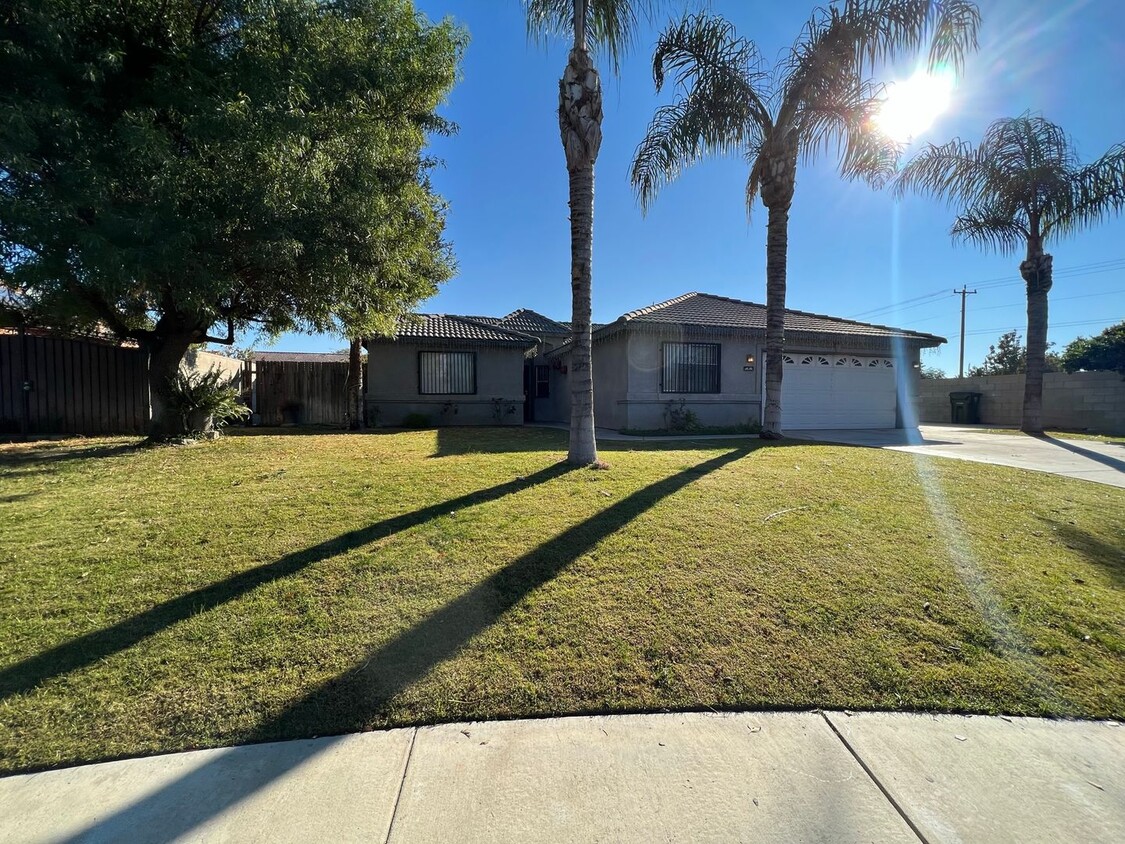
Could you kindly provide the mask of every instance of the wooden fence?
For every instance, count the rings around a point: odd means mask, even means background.
[[[140,434],[144,432],[149,414],[145,354],[138,349],[122,347],[95,339],[45,336],[33,333],[23,334],[0,334],[0,433],[67,434],[93,435],[119,433]]]
[[[245,366],[242,383],[251,385],[251,405],[261,425],[316,425],[345,426],[347,419],[346,385],[349,365],[344,362],[248,361]]]

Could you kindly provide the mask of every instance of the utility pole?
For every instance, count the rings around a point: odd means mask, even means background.
[[[967,295],[977,294],[976,290],[970,291],[969,292],[964,285],[960,291],[954,289],[953,294],[961,296],[960,346],[959,366],[958,377],[963,379],[964,375],[965,328],[966,308],[966,299]]]

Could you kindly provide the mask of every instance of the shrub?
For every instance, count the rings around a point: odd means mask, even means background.
[[[420,429],[432,427],[431,419],[429,415],[420,413],[409,413],[404,419],[402,423],[403,427],[409,428]]]
[[[194,433],[210,433],[234,420],[247,418],[251,412],[240,400],[239,390],[233,385],[233,379],[226,378],[219,369],[211,369],[204,373],[179,371],[173,381],[168,401],[171,409],[182,415],[186,429]]]
[[[668,430],[675,433],[694,432],[700,429],[701,425],[695,412],[686,406],[686,401],[681,399],[677,402],[673,401],[668,402],[666,410],[667,426]]]

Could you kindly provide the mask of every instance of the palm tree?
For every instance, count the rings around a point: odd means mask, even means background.
[[[991,124],[977,148],[957,138],[941,146],[929,145],[905,166],[895,182],[899,196],[909,189],[957,203],[961,208],[950,234],[1009,255],[1024,245],[1027,253],[1019,268],[1027,290],[1027,358],[1021,430],[1030,433],[1042,433],[1042,387],[1047,346],[1048,294],[1053,282],[1053,256],[1045,252],[1047,237],[1072,235],[1125,208],[1125,144],[1117,144],[1093,164],[1080,166],[1073,142],[1060,127],[1036,115],[1026,113],[1020,117],[1000,119]]]
[[[975,48],[979,14],[975,5],[967,0],[847,0],[842,5],[816,9],[795,43],[770,73],[753,41],[738,37],[733,26],[720,16],[692,14],[669,26],[658,41],[653,61],[654,79],[658,92],[672,73],[679,96],[673,104],[659,108],[636,152],[630,179],[646,212],[661,188],[708,154],[742,153],[750,164],[746,193],[747,213],[759,197],[767,211],[767,291],[766,390],[762,437],[780,438],[788,223],[799,159],[807,162],[829,149],[838,148],[840,173],[847,178],[863,177],[878,185],[892,174],[900,151],[895,143],[874,131],[870,123],[881,103],[882,87],[867,77],[876,64],[927,46],[930,69],[949,63],[959,70],[966,51]]]
[[[562,32],[571,33],[573,42],[559,88],[559,125],[569,178],[569,198],[571,231],[572,345],[569,373],[571,392],[571,413],[568,463],[588,466],[598,461],[594,429],[591,323],[593,206],[594,200],[594,168],[602,138],[602,97],[599,75],[590,52],[591,47],[601,47],[609,56],[616,72],[620,58],[632,40],[640,16],[648,19],[661,0],[525,0],[529,32],[538,35]]]

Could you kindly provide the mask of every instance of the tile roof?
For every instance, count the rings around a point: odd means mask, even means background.
[[[631,323],[694,325],[717,328],[766,330],[766,307],[760,304],[704,293],[692,292],[669,300],[626,313],[603,330],[606,335]],[[881,338],[902,337],[926,341],[936,344],[945,342],[945,338],[934,335],[807,312],[787,309],[785,313],[785,331],[855,335]]]
[[[400,321],[395,339],[455,340],[468,342],[512,344],[527,347],[536,344],[537,338],[533,336],[483,321],[479,318],[439,314],[418,314]],[[381,338],[373,338],[377,341]]]
[[[348,353],[317,353],[274,351],[251,351],[251,359],[258,361],[283,362],[309,362],[313,363],[330,362],[348,362]]]
[[[496,324],[506,328],[538,336],[549,335],[566,335],[570,334],[570,328],[530,309],[519,309],[502,318]]]

